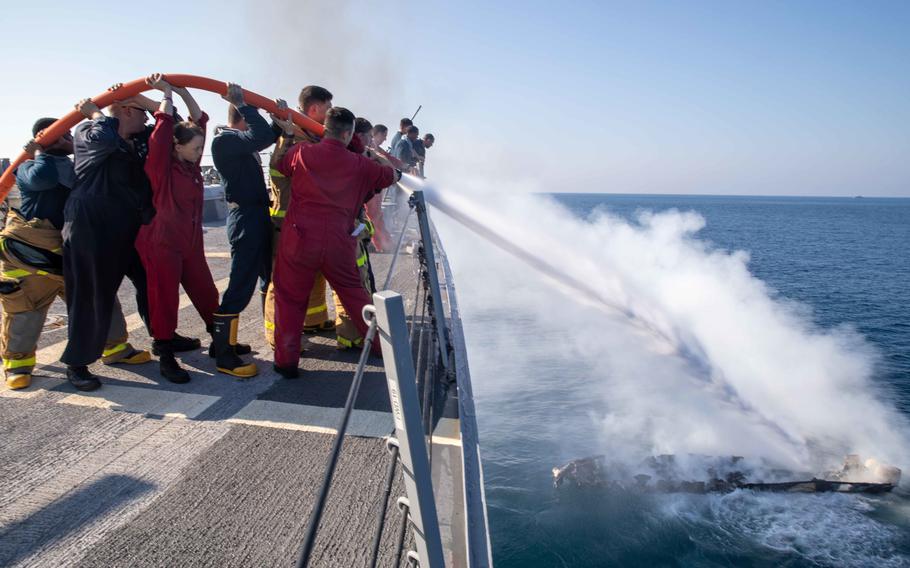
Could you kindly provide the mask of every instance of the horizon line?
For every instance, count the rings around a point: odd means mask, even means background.
[[[544,191],[531,193],[537,194],[552,195],[606,195],[629,196],[648,196],[671,197],[753,197],[786,198],[825,198],[848,199],[910,199],[910,195],[906,196],[874,195],[855,195],[851,196],[839,195],[820,195],[790,194],[786,195],[782,194],[731,194],[709,193],[632,193],[610,192]]]

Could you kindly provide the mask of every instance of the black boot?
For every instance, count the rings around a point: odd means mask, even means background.
[[[94,391],[101,387],[101,383],[98,378],[90,372],[87,366],[68,366],[66,372],[68,381],[78,390],[83,391]]]
[[[197,338],[192,338],[183,336],[175,332],[171,340],[171,349],[174,353],[179,352],[192,351],[201,348],[201,341]],[[153,355],[161,355],[153,343]]]
[[[242,378],[249,378],[257,374],[258,370],[254,363],[246,364],[239,356],[236,341],[238,314],[214,314],[214,321],[212,333],[212,344],[210,348],[210,355],[216,359],[216,369],[220,372]],[[247,354],[249,351],[249,346],[245,346]]]
[[[192,338],[183,336],[175,332],[171,340],[172,346],[172,351],[176,353],[177,352],[192,351],[201,348],[201,341],[197,338]]]
[[[298,367],[281,367],[277,365],[273,364],[273,370],[286,379],[294,379],[299,378],[299,371]]]
[[[169,381],[176,384],[183,384],[190,381],[190,375],[186,370],[182,369],[175,358],[173,349],[169,340],[154,340],[153,347],[159,355],[159,366],[160,374]]]
[[[250,344],[244,344],[236,343],[236,329],[234,332],[234,338],[235,342],[232,346],[232,350],[237,355],[245,355],[251,353],[252,350]],[[213,338],[213,341],[210,345],[208,353],[209,357],[215,358],[216,354],[214,338],[214,325],[207,326],[207,330]]]

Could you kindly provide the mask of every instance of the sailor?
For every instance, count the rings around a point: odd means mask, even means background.
[[[369,255],[368,248],[375,230],[372,223],[367,216],[365,208],[361,207],[354,221],[354,230],[352,234],[356,241],[356,268],[362,287],[370,298],[376,291],[374,278]],[[363,337],[354,321],[347,312],[337,290],[333,288],[333,298],[336,308],[335,328],[337,348],[343,350],[362,347]],[[379,197],[379,191],[375,197]]]
[[[273,239],[273,247],[277,247],[280,240],[280,233],[291,195],[291,182],[276,168],[285,154],[295,143],[315,144],[320,141],[319,137],[307,131],[296,129],[292,133],[285,132],[280,136],[270,160],[271,202],[271,217],[274,228]],[[308,304],[305,331],[325,331],[334,329],[334,321],[329,319],[326,298],[326,283],[323,275],[317,274]],[[319,123],[323,123],[327,112],[332,106],[332,93],[320,86],[311,85],[303,88],[298,99],[298,109],[301,113]],[[275,312],[274,289],[271,284],[267,291],[264,307],[264,317],[265,335],[269,344],[274,348]],[[278,249],[273,248],[273,263]]]
[[[374,250],[381,252],[389,250],[392,245],[390,236],[385,224],[382,208],[384,193],[380,192],[369,200],[365,205],[367,215],[372,225],[371,243]],[[367,142],[366,156],[382,163],[388,163],[387,156],[380,147],[389,132],[386,126],[380,124],[373,127],[364,138]]]
[[[237,343],[238,318],[251,299],[258,279],[262,306],[264,312],[266,293],[271,279],[272,257],[272,226],[269,213],[269,193],[265,185],[259,153],[274,143],[276,138],[275,132],[255,108],[244,101],[242,89],[238,84],[228,83],[225,98],[229,103],[227,127],[218,127],[212,142],[213,162],[222,178],[229,210],[226,227],[231,250],[231,264],[229,284],[222,297],[218,311],[214,316],[214,339],[210,354],[216,356],[229,348],[239,355],[251,352],[249,345]],[[279,109],[287,109],[287,103],[280,99],[276,101]]]
[[[357,241],[356,262],[360,280],[367,294],[371,296],[375,291],[375,282],[369,256],[368,248],[376,230],[376,225],[381,225],[381,214],[373,208],[378,220],[374,225],[372,216],[368,215],[365,207],[360,207],[354,221],[354,235]],[[333,298],[336,308],[335,326],[337,347],[342,350],[360,347],[363,342],[363,337],[340,301],[337,291],[333,290]],[[374,156],[370,151],[372,125],[366,118],[357,117],[354,124],[354,137],[359,138],[365,147],[364,155],[368,157]],[[378,210],[381,212],[381,194],[371,196],[369,203],[380,203]]]
[[[409,170],[414,170],[417,164],[418,155],[415,149],[415,144],[418,140],[419,132],[418,126],[412,125],[407,128],[406,136],[401,137],[397,142],[393,149],[393,155],[399,160],[405,163]]]
[[[349,110],[338,107],[328,110],[325,122],[325,137],[318,145],[295,144],[276,167],[285,176],[291,178],[293,196],[282,233],[274,274],[276,305],[276,337],[275,370],[287,379],[297,377],[302,327],[306,316],[306,307],[317,273],[321,271],[337,294],[348,314],[362,314],[362,308],[371,301],[358,274],[356,261],[358,236],[351,236],[355,230],[353,220],[364,202],[379,190],[393,184],[401,175],[389,166],[382,166],[363,156],[346,149],[354,135],[354,116]],[[353,321],[362,336],[366,334],[367,326],[359,316]],[[374,353],[380,352],[377,341],[373,346]]]
[[[151,86],[164,92],[159,110],[155,113],[156,125],[150,138],[145,170],[151,184],[156,215],[152,222],[140,229],[136,243],[148,276],[150,309],[155,348],[159,355],[160,372],[163,377],[174,383],[187,383],[190,375],[176,361],[171,344],[177,325],[179,306],[179,287],[183,287],[209,331],[213,333],[214,314],[218,307],[218,292],[205,258],[202,227],[203,185],[200,165],[205,139],[205,127],[209,119],[186,88],[171,86],[160,73],[149,76],[145,81]],[[256,375],[256,365],[244,363],[231,349],[216,354],[216,370],[243,378]],[[173,118],[172,92],[179,94],[188,108],[191,121],[178,123]]]
[[[372,132],[370,148],[380,148],[387,138],[388,134],[388,127],[382,124],[378,124],[373,127]]]
[[[405,117],[400,120],[399,130],[395,134],[392,139],[389,148],[389,152],[394,153],[399,141],[407,134],[408,130],[413,124],[412,119]]]
[[[418,139],[413,142],[413,147],[416,154],[417,162],[417,167],[420,177],[425,177],[424,168],[425,170],[426,150],[432,147],[435,142],[435,138],[433,134],[427,132],[422,139]]]
[[[372,133],[373,127],[371,123],[368,119],[361,117],[357,117],[355,120],[355,127],[354,136],[359,139],[365,150],[372,146]]]
[[[125,275],[129,277],[137,288],[144,285],[145,275],[135,247],[135,239],[140,227],[151,220],[155,213],[151,203],[151,189],[143,168],[142,158],[128,138],[143,133],[147,116],[145,109],[132,99],[113,103],[110,117],[105,116],[90,99],[83,99],[75,108],[90,120],[76,127],[74,136],[75,182],[64,209],[63,246],[63,267],[68,319],[68,343],[61,359],[67,366],[67,379],[79,390],[92,390],[101,386],[98,379],[86,367],[104,354],[111,355],[131,348],[126,343],[116,346],[116,352],[104,348],[117,303],[117,291]]]
[[[44,148],[32,140],[24,148],[33,159],[22,164],[15,173],[21,201],[20,207],[9,212],[6,225],[0,236],[0,300],[4,313],[0,341],[7,386],[12,389],[21,389],[30,386],[32,372],[36,363],[35,355],[37,344],[49,308],[55,299],[64,295],[61,227],[64,223],[64,206],[75,180],[74,168],[69,156],[73,151],[73,136],[68,132]],[[126,342],[127,332],[119,303],[115,301],[114,310],[118,316],[112,318],[105,348],[114,352],[103,360],[107,363],[141,364],[150,360],[149,352],[136,350]],[[33,133],[35,137],[57,120],[53,118],[41,118],[34,124]],[[122,343],[125,348],[113,350]]]
[[[277,247],[280,240],[280,233],[291,196],[291,182],[276,168],[290,147],[296,144],[318,144],[321,138],[311,133],[294,128],[294,134],[287,133],[279,138],[270,161],[271,193],[272,202],[271,216],[275,231],[272,246]],[[304,331],[311,333],[334,330],[335,326],[334,320],[330,319],[326,299],[326,281],[322,274],[316,274],[308,304],[306,319],[304,325]],[[332,108],[332,93],[323,87],[311,85],[303,88],[298,99],[298,111],[320,124],[324,122],[328,110]],[[265,335],[268,342],[274,348],[275,311],[274,286],[270,285],[265,299],[264,318]],[[349,146],[350,151],[362,153],[364,148],[359,138],[353,138]],[[277,249],[273,249],[274,260]]]
[[[130,271],[127,275],[134,286],[136,294],[137,310],[147,329],[149,336],[154,336],[151,327],[148,304],[147,281],[143,266],[137,253],[134,258]],[[128,138],[128,143],[131,144],[143,167],[148,154],[149,146],[149,140],[154,129],[154,124],[149,124],[137,133],[131,134]],[[192,351],[201,347],[200,339],[182,336],[175,331],[171,343],[172,350],[176,352],[183,351]],[[151,99],[141,94],[137,94],[130,99],[130,105],[137,110],[144,110],[151,114],[157,111],[159,104]],[[151,193],[147,192],[148,202],[143,206],[150,211],[155,211],[151,205]],[[110,86],[109,91],[115,91],[124,85],[121,82]],[[174,108],[173,115],[176,123],[183,120]],[[152,352],[157,355],[157,350],[153,347]]]

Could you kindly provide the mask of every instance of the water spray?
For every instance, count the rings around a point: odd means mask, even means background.
[[[724,376],[721,370],[715,368],[697,346],[691,346],[671,335],[632,310],[605,297],[601,292],[582,281],[573,277],[533,252],[491,228],[464,211],[457,203],[423,179],[409,174],[403,174],[397,185],[410,196],[414,191],[422,191],[427,202],[446,215],[504,251],[528,264],[557,285],[577,293],[582,300],[611,316],[620,316],[634,328],[644,332],[652,338],[666,345],[698,371],[698,377],[703,377],[703,381],[721,389],[724,401],[775,433],[792,445],[799,446],[805,442],[783,428],[742,397],[736,388]]]
[[[501,249],[527,263],[556,282],[580,294],[584,299],[614,315],[620,315],[658,339],[672,346],[677,347],[677,341],[661,330],[639,317],[632,311],[604,297],[601,293],[580,280],[574,278],[537,255],[478,221],[466,213],[443,194],[419,177],[403,173],[399,186],[409,195],[416,191],[423,191],[427,200],[432,206]]]

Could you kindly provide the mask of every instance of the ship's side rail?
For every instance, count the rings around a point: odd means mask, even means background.
[[[445,280],[445,288],[449,310],[450,332],[452,347],[454,371],[457,378],[456,384],[458,393],[459,423],[462,446],[462,466],[464,473],[465,540],[467,551],[468,565],[474,567],[492,567],[492,551],[489,539],[489,531],[483,473],[472,386],[462,323],[452,272],[440,240],[437,240],[437,247],[440,254],[440,261]]]
[[[307,566],[316,540],[323,510],[331,488],[334,471],[342,450],[348,421],[356,400],[367,359],[373,343],[379,340],[382,350],[395,428],[386,443],[393,458],[384,478],[370,557],[370,567],[376,566],[380,542],[387,524],[386,511],[399,466],[407,494],[396,498],[401,520],[398,527],[396,559],[400,561],[406,540],[415,546],[405,555],[411,565],[436,568],[445,566],[446,562],[432,475],[433,433],[449,388],[455,385],[462,447],[462,505],[464,549],[457,564],[472,567],[489,567],[491,562],[478,442],[464,341],[451,273],[444,253],[431,221],[423,192],[397,189],[399,199],[409,196],[406,213],[398,215],[396,245],[385,282],[373,297],[374,304],[365,308],[363,316],[369,328],[327,463],[323,483],[312,511],[297,566]],[[415,302],[407,315],[402,295],[389,288],[401,251],[406,249],[419,256],[420,271],[416,279]]]

